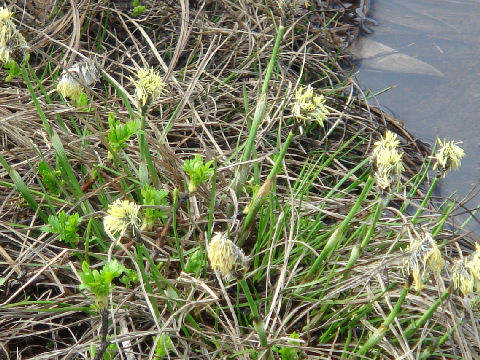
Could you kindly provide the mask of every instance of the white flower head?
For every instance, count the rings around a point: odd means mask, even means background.
[[[105,230],[111,238],[115,239],[115,235],[117,235],[119,239],[129,231],[133,238],[137,238],[141,235],[139,228],[141,223],[138,215],[139,207],[136,203],[126,200],[117,199],[113,203],[109,205],[107,213],[103,220]]]
[[[135,95],[137,103],[140,109],[143,109],[148,106],[154,101],[159,98],[164,91],[166,85],[158,72],[152,68],[140,68],[137,72],[137,80],[133,80],[135,87]]]
[[[296,91],[295,96],[295,100],[292,106],[292,113],[294,117],[304,122],[313,121],[311,120],[318,122],[322,127],[325,120],[326,121],[329,114],[329,110],[325,107],[325,96],[316,94],[312,86],[308,85],[307,87],[300,86]]]
[[[409,274],[413,276],[415,290],[420,291],[423,287],[423,282],[427,277],[429,273],[434,273],[439,274],[443,267],[443,259],[437,244],[430,233],[426,232],[423,237],[413,236],[410,237],[410,243],[405,252],[410,252],[409,256],[405,258],[402,270],[404,274]]]
[[[212,268],[218,272],[227,279],[234,278],[238,275],[246,272],[248,268],[248,259],[244,254],[242,250],[229,239],[227,237],[225,233],[217,232],[212,238],[208,245],[208,256]]]
[[[460,167],[461,163],[461,159],[465,156],[464,150],[460,147],[454,141],[450,141],[444,140],[443,142],[439,138],[438,142],[440,147],[432,158],[436,160],[433,169],[437,169],[443,178],[451,169],[456,170]]]
[[[85,86],[90,86],[96,82],[98,74],[97,68],[92,60],[85,60],[76,63],[62,73],[60,80],[57,85],[57,89],[62,95],[65,98],[77,99],[82,93]]]
[[[10,61],[14,54],[13,58],[20,58],[19,61],[23,61],[26,55],[28,49],[28,45],[25,39],[21,33],[17,30],[16,25],[12,22],[13,13],[3,6],[0,10],[0,61],[6,63]],[[21,56],[17,57],[17,53],[21,53]]]

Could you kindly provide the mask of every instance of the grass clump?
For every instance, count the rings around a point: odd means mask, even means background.
[[[351,21],[355,9],[309,8],[306,2],[257,2],[253,8],[231,0],[206,3],[183,2],[136,8],[100,2],[79,5],[76,13],[63,3],[48,17],[33,8],[10,7],[24,22],[13,23],[30,47],[30,56],[15,59],[20,75],[0,83],[4,95],[0,123],[4,146],[0,149],[3,240],[0,244],[1,264],[2,356],[8,358],[63,359],[73,355],[85,358],[223,358],[261,359],[341,358],[446,357],[454,353],[466,358],[480,350],[477,335],[479,259],[474,237],[458,224],[461,205],[455,198],[439,199],[434,192],[444,175],[458,167],[464,154],[456,143],[441,139],[437,156],[394,120],[371,109],[359,88],[341,67],[348,59],[342,50],[359,30]],[[82,289],[95,295],[95,308]],[[89,63],[100,75],[90,76]]]

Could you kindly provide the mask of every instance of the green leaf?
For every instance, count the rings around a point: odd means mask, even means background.
[[[198,249],[191,253],[188,260],[188,263],[185,269],[185,272],[198,274],[204,263],[203,258],[203,254],[201,250],[202,249]]]
[[[38,165],[38,171],[40,175],[42,178],[43,183],[46,187],[49,192],[53,194],[59,194],[61,189],[59,187],[57,182],[58,180],[56,176],[56,172],[52,169],[50,167],[46,161],[41,161]]]
[[[89,102],[88,97],[86,93],[82,91],[80,95],[75,99],[75,106],[79,108],[86,107],[88,107],[87,106]]]
[[[5,79],[6,82],[9,82],[16,78],[17,76],[21,74],[21,72],[20,68],[15,60],[12,59],[8,61],[9,62],[3,64],[3,67],[7,70],[8,74],[8,75]]]
[[[155,356],[156,356],[155,360],[159,360],[164,358],[168,354],[169,350],[173,348],[173,344],[171,339],[167,334],[163,334],[159,336],[159,340],[156,347],[155,352]]]
[[[132,13],[132,17],[136,17],[140,15],[144,12],[145,12],[146,8],[146,6],[135,6],[135,7]]]
[[[297,360],[300,358],[297,349],[293,347],[283,347],[278,350],[276,350],[280,353],[282,360]],[[299,335],[295,332],[293,332],[290,336],[291,339],[299,339]],[[293,341],[287,341],[292,344],[297,344],[297,342]]]
[[[130,287],[132,283],[135,284],[139,282],[138,274],[135,270],[131,269],[126,269],[123,276],[119,278],[119,281],[128,288]]]

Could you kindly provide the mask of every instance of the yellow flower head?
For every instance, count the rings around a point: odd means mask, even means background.
[[[376,142],[372,154],[372,159],[373,167],[375,170],[374,176],[378,185],[382,191],[392,187],[392,185],[398,185],[404,168],[402,161],[403,154],[398,152],[396,148],[400,143],[396,136],[393,132],[387,131],[384,138]]]
[[[422,239],[413,236],[410,240],[410,244],[406,251],[410,252],[410,256],[405,259],[403,269],[404,274],[411,274],[414,280],[414,286],[416,291],[420,291],[423,287],[423,281],[430,272],[439,274],[443,267],[443,259],[436,243],[430,233],[426,233]]]
[[[477,317],[477,318],[480,317],[480,296],[474,296],[470,301],[470,305],[473,315]]]
[[[140,220],[138,216],[139,206],[133,202],[126,200],[117,199],[111,204],[109,206],[107,213],[103,221],[105,230],[110,237],[114,238],[116,234],[120,239],[127,231],[131,231],[131,235],[136,238],[140,235],[139,227],[140,225]]]
[[[25,57],[28,46],[22,34],[17,30],[16,26],[11,19],[13,15],[7,8],[2,7],[0,10],[0,61],[5,63],[9,62],[12,57],[12,54],[16,54],[19,50],[22,54],[21,62]]]
[[[212,238],[208,246],[208,258],[213,269],[220,272],[223,277],[228,278],[234,277],[239,273],[244,273],[248,268],[248,260],[241,249],[236,245],[223,233],[217,232]]]
[[[322,126],[324,121],[326,120],[329,113],[328,109],[325,106],[325,97],[322,95],[315,94],[313,87],[309,84],[306,88],[301,86],[296,90],[295,99],[292,108],[292,112],[293,116],[304,121],[308,121],[315,120]]]
[[[137,80],[133,80],[135,87],[135,96],[139,107],[143,109],[147,106],[153,101],[157,99],[164,91],[166,85],[163,81],[162,78],[158,72],[151,68],[140,68],[137,72]]]
[[[476,248],[475,252],[468,256],[465,261],[465,266],[470,272],[474,279],[478,282],[480,281],[480,245],[476,243]]]
[[[445,140],[442,142],[439,138],[438,142],[439,144],[439,148],[436,153],[433,157],[436,161],[433,168],[438,170],[443,178],[451,169],[456,170],[460,167],[461,163],[461,159],[465,156],[464,150],[460,147],[453,141],[449,141]]]
[[[377,152],[382,152],[384,149],[393,150],[397,148],[400,143],[400,142],[397,138],[397,134],[394,133],[388,130],[387,130],[384,137],[374,143],[375,146],[373,151],[373,155],[375,156],[379,153]]]
[[[452,274],[452,279],[454,287],[455,288],[459,289],[464,296],[468,296],[473,292],[474,284],[474,279],[469,269],[467,268],[464,260],[460,259],[454,263],[451,270]]]
[[[0,9],[0,21],[6,20],[10,20],[12,18],[13,14],[8,8],[2,7]]]
[[[75,64],[62,73],[60,80],[57,85],[57,89],[62,95],[65,98],[77,99],[82,93],[84,89],[84,86],[89,86],[96,82],[98,72],[94,63],[90,60],[76,62]]]

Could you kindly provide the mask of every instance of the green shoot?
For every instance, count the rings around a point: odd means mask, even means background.
[[[59,239],[74,248],[78,245],[79,239],[77,232],[78,226],[80,222],[79,216],[78,212],[68,216],[63,209],[58,215],[50,215],[48,219],[48,225],[42,226],[41,231],[46,232],[55,233],[59,235]]]
[[[3,64],[3,66],[6,70],[8,74],[5,79],[5,82],[10,82],[21,74],[21,72],[20,68],[15,60],[12,59],[8,62]]]
[[[206,181],[213,175],[214,171],[211,167],[215,160],[211,160],[204,164],[201,155],[196,154],[194,158],[185,160],[182,169],[187,173],[189,177],[188,190],[191,194],[197,191],[199,185]]]
[[[87,262],[82,262],[82,270],[79,274],[82,281],[80,286],[80,290],[87,289],[96,297],[95,302],[95,306],[99,309],[105,309],[108,304],[108,296],[110,292],[115,287],[112,283],[113,280],[121,275],[126,271],[125,266],[121,264],[115,259],[114,259],[104,265],[100,271],[96,270],[91,270]]]
[[[140,1],[138,0],[132,0],[132,5],[134,8],[132,12],[132,17],[137,17],[147,10],[145,5],[140,5]]]
[[[118,345],[114,343],[110,343],[106,348],[102,355],[102,359],[105,360],[112,360],[116,357],[115,356],[118,351]],[[95,358],[97,354],[97,348],[95,344],[91,344],[89,348],[89,352],[90,356],[91,359],[95,359]],[[107,339],[111,337],[107,336]]]
[[[62,186],[66,183],[62,180],[58,179],[57,175],[61,175],[59,170],[54,170],[49,166],[47,162],[41,161],[38,165],[38,171],[46,188],[50,193],[58,195],[62,189],[58,186],[60,185]]]
[[[278,352],[281,356],[282,360],[296,360],[300,359],[299,351],[294,347],[287,346],[283,346],[279,348],[274,348],[274,351]],[[289,343],[293,345],[298,344],[299,335],[295,332],[293,332],[289,337],[293,340],[288,340],[288,344]]]
[[[139,125],[137,121],[129,121],[122,125],[117,119],[116,121],[113,113],[109,113],[108,118],[109,129],[108,136],[108,141],[112,151],[116,153],[120,150],[125,148],[128,145],[124,144],[129,140],[129,138],[137,132]],[[109,157],[113,158],[113,155],[109,153]]]
[[[135,270],[126,268],[123,275],[119,278],[120,283],[122,283],[126,288],[130,288],[132,284],[135,284],[139,282],[138,274]]]
[[[156,189],[150,186],[146,185],[141,189],[142,203],[143,205],[160,206],[169,206],[168,197],[169,191],[162,189]],[[168,218],[168,214],[165,210],[150,208],[145,208],[144,210],[143,229],[149,230],[153,228],[155,221],[158,219],[165,220]]]

